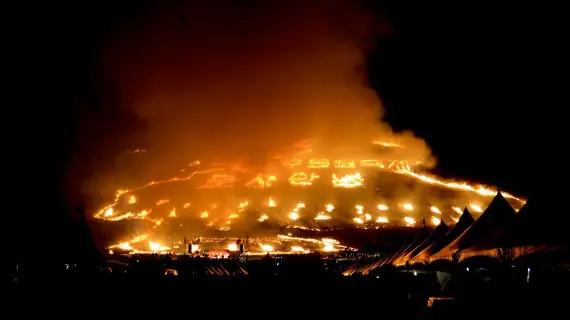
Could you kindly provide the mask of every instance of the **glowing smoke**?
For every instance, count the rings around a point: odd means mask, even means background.
[[[386,137],[409,146],[395,151],[403,158],[427,159],[430,153],[425,143],[409,133],[393,136],[388,125],[381,123],[382,109],[376,93],[367,86],[363,58],[373,37],[381,27],[357,6],[336,1],[320,3],[275,1],[255,2],[252,6],[242,7],[230,4],[167,6],[143,10],[131,24],[108,38],[102,59],[104,80],[117,88],[120,103],[131,109],[148,123],[148,130],[143,133],[148,141],[148,156],[154,165],[146,166],[150,170],[178,163],[181,159],[202,158],[230,159],[245,158],[250,163],[263,165],[275,152],[306,137],[322,145],[358,145],[367,150],[372,139]]]

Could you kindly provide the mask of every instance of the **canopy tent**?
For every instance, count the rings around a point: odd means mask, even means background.
[[[497,194],[478,220],[477,220],[458,237],[439,252],[432,257],[439,258],[451,255],[456,252],[461,252],[476,251],[482,249],[480,246],[485,243],[488,239],[496,237],[502,233],[506,226],[512,223],[516,216],[516,212],[514,210],[505,199],[499,191]]]
[[[552,202],[538,202],[533,199],[528,201],[519,211],[518,215],[511,227],[507,231],[505,235],[501,240],[501,245],[506,245],[514,247],[526,246],[557,245],[569,246],[570,242],[570,237],[567,236],[567,227],[570,223],[570,220],[567,213],[563,212],[558,208],[551,208]]]
[[[411,252],[426,239],[429,235],[427,232],[425,228],[423,228],[421,233],[415,238],[413,242],[412,241],[409,245],[405,246],[403,250],[401,250],[399,254],[394,256],[390,263],[397,265],[405,263],[404,257],[405,257]]]
[[[413,261],[419,261],[428,259],[429,257],[438,252],[457,238],[475,222],[475,220],[471,214],[465,206],[463,213],[458,221],[454,227],[450,230],[439,240],[434,242],[425,248],[414,257]]]
[[[427,247],[440,240],[451,230],[445,223],[442,218],[440,223],[428,237],[402,258],[405,262],[411,260]]]

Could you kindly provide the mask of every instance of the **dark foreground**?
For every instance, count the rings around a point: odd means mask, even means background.
[[[34,314],[40,310],[42,315],[57,313],[85,317],[95,312],[115,316],[120,312],[126,312],[131,316],[150,318],[171,316],[217,318],[227,317],[272,318],[302,317],[335,318],[355,317],[409,319],[449,319],[514,318],[533,319],[553,316],[566,318],[570,293],[570,269],[535,268],[529,276],[527,268],[514,265],[488,267],[471,265],[468,271],[461,263],[444,270],[450,277],[443,287],[434,268],[418,266],[398,269],[391,267],[378,268],[366,275],[341,276],[342,265],[315,259],[304,259],[289,263],[283,260],[273,259],[246,262],[247,274],[222,275],[208,273],[197,267],[209,261],[193,261],[183,264],[154,259],[131,264],[82,269],[77,266],[66,266],[64,271],[55,271],[31,278],[22,277],[14,282],[5,305],[17,311],[19,315]],[[237,261],[222,261],[230,272]],[[175,275],[171,267],[178,268]]]

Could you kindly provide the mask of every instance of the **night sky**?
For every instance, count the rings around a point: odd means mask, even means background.
[[[385,119],[395,130],[410,130],[427,141],[439,163],[435,171],[446,177],[457,177],[498,186],[516,194],[531,196],[543,189],[544,169],[551,167],[564,142],[553,113],[564,105],[559,101],[562,85],[553,80],[561,73],[556,27],[543,8],[476,4],[418,4],[414,1],[386,1],[379,4],[374,1],[366,4],[371,15],[381,20],[382,29],[373,41],[375,47],[367,55],[366,71],[372,87],[379,95],[385,110]],[[149,10],[150,2],[133,1],[107,2],[84,1],[79,4],[43,7],[15,11],[9,53],[13,58],[10,67],[12,95],[16,104],[10,115],[22,132],[6,144],[16,155],[14,166],[27,177],[14,183],[13,187],[24,191],[32,178],[39,193],[33,206],[44,212],[52,212],[48,223],[67,220],[67,215],[57,214],[80,202],[66,198],[66,189],[79,187],[81,175],[70,182],[63,178],[64,170],[74,161],[80,145],[77,132],[84,132],[94,114],[96,126],[107,126],[116,138],[115,149],[104,147],[103,152],[111,154],[132,145],[141,137],[133,132],[144,132],[148,126],[136,113],[122,107],[119,90],[111,85],[103,88],[100,81],[103,76],[97,63],[107,38],[130,26],[139,12]],[[89,137],[92,143],[109,138],[95,133]],[[172,24],[186,24],[189,18],[182,14]],[[42,228],[30,226],[30,230],[43,234]],[[89,175],[93,170],[85,167],[82,172]],[[30,201],[26,195],[20,194],[22,201]],[[8,128],[6,136],[13,137],[14,133]],[[5,120],[6,126],[13,126],[12,121]]]

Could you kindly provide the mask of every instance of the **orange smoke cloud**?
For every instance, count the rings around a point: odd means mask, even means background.
[[[364,69],[366,49],[384,22],[375,22],[357,6],[337,1],[324,2],[254,1],[252,5],[221,4],[211,5],[202,4],[171,6],[167,5],[142,12],[131,24],[108,39],[102,54],[103,81],[116,88],[119,103],[131,109],[147,123],[148,154],[162,167],[174,159],[197,157],[223,159],[239,157],[261,165],[277,150],[306,138],[328,145],[350,145],[367,143],[379,137],[394,137],[396,142],[412,147],[392,151],[422,159],[430,157],[429,148],[412,134],[392,135],[389,126],[382,122],[382,108],[376,93],[368,87]]]

